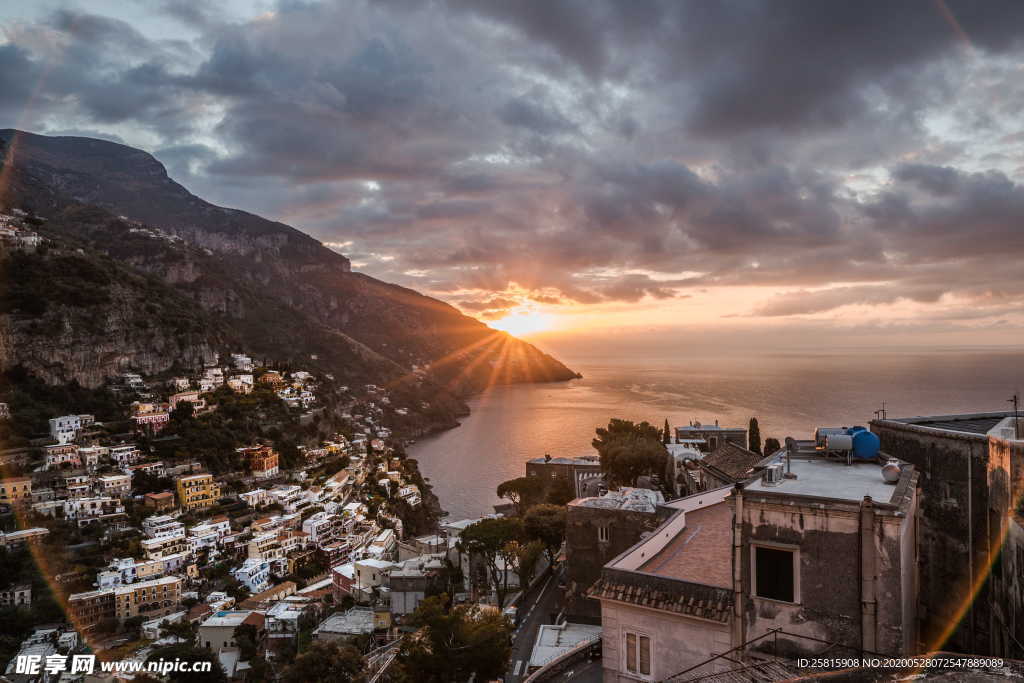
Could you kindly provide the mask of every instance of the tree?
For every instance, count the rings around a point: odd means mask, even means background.
[[[181,643],[153,649],[147,659],[147,663],[163,660],[172,662],[177,659],[188,662],[210,662],[210,672],[193,671],[194,666],[188,667],[189,671],[172,671],[166,674],[168,680],[174,683],[225,683],[228,679],[215,654],[207,649],[199,648],[189,643]]]
[[[761,452],[761,439],[757,417],[752,417],[749,422],[748,435],[748,449],[753,452],[760,454]]]
[[[297,656],[292,664],[285,668],[282,677],[283,683],[302,683],[346,681],[355,683],[366,680],[363,672],[364,664],[363,657],[356,648],[334,641],[315,641],[307,651]]]
[[[233,637],[239,648],[240,652],[240,657],[242,661],[248,661],[253,659],[257,656],[259,647],[259,629],[253,624],[242,623],[237,626],[233,633]]]
[[[230,575],[226,580],[224,590],[228,595],[234,599],[236,604],[240,603],[250,596],[251,590],[234,577]]]
[[[552,480],[549,486],[544,500],[548,504],[559,506],[564,506],[576,497],[573,487],[568,477],[559,476]]]
[[[142,625],[145,621],[145,617],[141,616],[127,618],[123,623],[123,628],[126,634],[127,635],[134,640],[138,640],[141,636]]]
[[[487,681],[501,678],[507,669],[510,652],[510,627],[508,621],[495,608],[478,605],[458,605],[449,612],[444,609],[449,600],[447,594],[424,599],[411,617],[411,623],[421,629],[419,633],[404,640],[394,666],[394,679],[403,683],[461,683],[468,680]]]
[[[562,506],[544,504],[532,507],[527,512],[524,518],[524,530],[527,538],[541,542],[550,564],[553,564],[564,539],[566,524],[566,509]]]
[[[662,436],[663,440],[663,444],[667,445],[671,443],[671,431],[668,419],[666,418],[664,425]]]
[[[624,485],[634,485],[639,475],[662,474],[667,467],[667,452],[659,430],[646,422],[636,423],[619,419],[612,419],[607,428],[596,429],[597,438],[592,441],[592,445],[599,453],[602,470],[611,484]]]
[[[525,476],[502,482],[498,485],[496,491],[498,497],[507,499],[515,505],[520,514],[533,504],[539,501],[544,493],[544,482],[538,477]]]
[[[520,540],[523,535],[522,522],[517,518],[493,518],[479,521],[469,526],[461,533],[459,544],[464,551],[477,555],[484,564],[497,596],[499,608],[504,606],[504,601],[508,591],[508,571],[515,568],[516,555],[510,542]]]
[[[193,624],[186,618],[173,623],[165,620],[160,625],[160,638],[173,637],[177,638],[186,643],[192,643],[195,639],[195,635],[197,630],[197,626]]]
[[[781,448],[781,444],[777,439],[769,437],[765,440],[764,445],[764,454],[768,455],[776,452]]]
[[[509,550],[515,557],[517,573],[519,579],[520,587],[525,591],[536,574],[536,564],[546,547],[540,541],[534,540],[524,543],[517,541],[511,541]]]

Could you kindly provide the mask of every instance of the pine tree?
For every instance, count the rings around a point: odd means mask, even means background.
[[[671,434],[669,422],[666,417],[663,430],[663,442],[666,446],[671,443]]]
[[[760,454],[761,452],[761,437],[760,435],[758,421],[756,417],[752,417],[749,422],[748,435],[748,447],[750,451]]]

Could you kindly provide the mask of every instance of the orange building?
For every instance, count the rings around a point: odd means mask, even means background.
[[[258,479],[263,479],[275,477],[279,472],[279,458],[278,453],[269,446],[263,445],[238,449],[238,451],[247,461],[248,467],[253,476]]]

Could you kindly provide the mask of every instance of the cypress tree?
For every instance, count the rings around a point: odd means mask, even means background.
[[[749,450],[759,454],[761,453],[761,437],[760,435],[758,421],[756,417],[752,417],[749,422],[748,435],[748,446]]]

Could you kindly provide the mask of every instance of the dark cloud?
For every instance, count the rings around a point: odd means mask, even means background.
[[[497,110],[498,116],[506,125],[525,128],[541,135],[572,131],[574,127],[570,120],[552,107],[545,104],[543,94],[535,91],[529,95],[520,96],[509,100]]]
[[[0,113],[13,124],[48,131],[99,131],[151,149],[188,188],[216,202],[267,213],[346,249],[372,273],[453,297],[465,308],[493,318],[525,299],[544,304],[628,302],[686,296],[692,289],[739,285],[799,289],[751,306],[755,316],[821,314],[847,304],[994,302],[1011,307],[1023,297],[1015,269],[1024,253],[1024,143],[1017,114],[1024,104],[1019,78],[1024,2],[632,2],[617,0],[378,2],[283,2],[261,17],[245,17],[179,0],[161,0],[152,12],[174,28],[164,37],[118,18],[60,9],[33,23],[11,22],[0,50]]]

